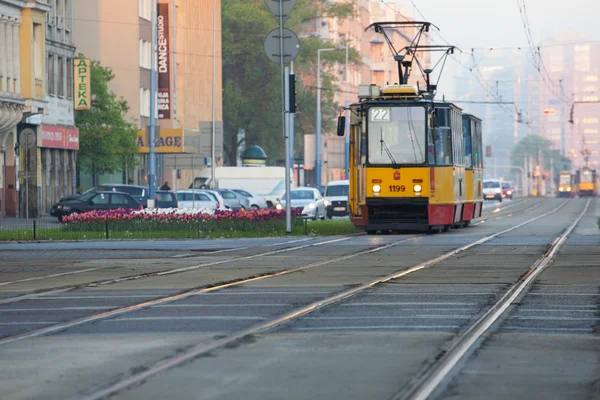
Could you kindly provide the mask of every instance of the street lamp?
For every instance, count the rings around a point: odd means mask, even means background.
[[[318,49],[317,82],[317,100],[316,123],[316,150],[315,173],[315,185],[320,192],[321,188],[321,151],[322,147],[321,142],[321,91],[321,52],[338,50],[343,48],[339,46],[335,48],[330,48]]]

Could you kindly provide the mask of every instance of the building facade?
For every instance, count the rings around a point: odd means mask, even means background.
[[[160,131],[179,130],[185,144],[175,153],[157,154],[157,186],[167,180],[173,188],[188,187],[198,169],[207,165],[211,152],[211,137],[213,122],[213,103],[215,107],[216,153],[218,159],[222,154],[222,116],[220,0],[216,2],[217,22],[213,27],[214,0],[157,0],[158,76],[157,117]],[[119,0],[78,0],[75,15],[76,44],[78,51],[112,69],[115,76],[110,88],[129,103],[130,109],[128,117],[136,123],[141,131],[145,131],[150,123],[150,74],[152,51],[151,46],[152,32],[151,28],[152,0],[125,1]],[[102,177],[101,182],[129,182],[147,185],[148,165],[147,156],[142,156],[142,163],[131,175],[123,174]],[[213,87],[213,67],[216,73],[215,87]],[[147,143],[142,139],[139,144],[145,148]],[[216,48],[213,55],[213,40]]]
[[[556,149],[564,150],[565,155],[573,160],[573,167],[577,169],[583,167],[587,162],[589,167],[600,169],[600,44],[588,41],[583,37],[572,32],[558,32],[555,39],[544,43],[543,62],[552,83],[541,86],[540,121],[545,137],[553,142]]]
[[[23,0],[0,0],[0,173],[0,216],[37,216],[39,212],[38,186],[40,179],[39,163],[40,151],[37,145],[41,135],[41,131],[38,125],[27,123],[27,118],[49,112],[46,98],[46,76],[45,33],[46,17],[52,6],[45,1]]]

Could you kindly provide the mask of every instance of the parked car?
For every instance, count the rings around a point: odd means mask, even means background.
[[[224,200],[226,207],[232,210],[250,209],[249,199],[246,197],[233,191],[225,189],[218,189],[218,191]]]
[[[502,190],[501,181],[496,179],[487,179],[483,181],[483,194],[485,200],[496,200],[502,202]]]
[[[336,181],[332,181],[328,183],[324,193],[325,202],[327,213],[327,218],[330,219],[334,216],[344,216],[348,215],[348,204],[349,184],[349,180],[340,180]]]
[[[511,183],[506,181],[503,181],[502,184],[502,197],[505,198],[513,199],[513,193],[514,191]]]
[[[174,192],[166,190],[155,190],[155,208],[178,208],[178,200],[176,195]]]
[[[147,202],[149,193],[149,189],[143,186],[134,185],[118,184],[103,184],[90,189],[80,194],[76,194],[68,196],[63,197],[60,201],[72,200],[80,198],[82,195],[97,192],[107,191],[120,192],[128,193],[130,195],[134,198],[145,207],[147,206]]]
[[[309,187],[299,187],[290,191],[291,208],[302,208],[302,217],[311,218],[314,220],[319,219],[325,219],[326,213],[325,199],[321,195],[317,189]],[[280,199],[280,203],[277,207],[277,209],[284,209],[286,205],[285,193],[284,196]]]
[[[179,208],[185,208],[206,209],[215,210],[219,209],[219,203],[211,194],[204,191],[197,190],[191,189],[183,190],[177,191],[177,196]]]
[[[232,191],[245,197],[248,198],[249,202],[250,208],[255,209],[265,209],[269,207],[266,200],[264,197],[258,196],[248,191],[240,189],[232,189]]]
[[[76,199],[61,201],[52,206],[50,211],[50,215],[56,217],[62,222],[64,216],[95,210],[121,209],[137,209],[142,207],[142,204],[126,192],[107,191],[93,192],[93,191],[85,194]]]
[[[220,210],[229,210],[229,209],[226,205],[224,200],[219,191],[214,189],[202,189],[203,192],[207,194],[218,203],[218,205],[217,209]]]

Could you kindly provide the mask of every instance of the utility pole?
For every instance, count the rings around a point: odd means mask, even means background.
[[[565,126],[566,122],[565,107],[565,103],[564,99],[565,97],[564,82],[564,78],[561,78],[559,82],[560,82],[561,90],[561,98],[562,96],[561,103],[561,155],[564,157],[566,153],[566,149]]]
[[[155,190],[156,160],[155,148],[156,134],[156,78],[157,24],[157,5],[156,0],[152,0],[151,29],[152,29],[151,38],[151,45],[152,53],[151,60],[150,83],[150,113],[149,146],[149,157],[150,169],[148,178],[149,190],[148,208],[154,208]]]
[[[217,16],[217,5],[220,0],[214,0],[213,9],[213,49],[212,54],[213,54],[212,77],[212,114],[211,137],[211,188],[215,189],[216,175],[216,105],[216,34],[217,30],[216,26]]]
[[[345,114],[345,127],[344,144],[345,166],[345,179],[349,179],[349,168],[350,162],[349,158],[350,150],[350,131],[349,129],[350,125],[349,102],[349,44],[350,43],[346,42],[345,49],[345,108],[344,112]]]

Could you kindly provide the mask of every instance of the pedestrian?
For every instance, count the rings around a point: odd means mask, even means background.
[[[171,190],[170,186],[169,188],[168,182],[165,182],[160,188],[160,190]]]

